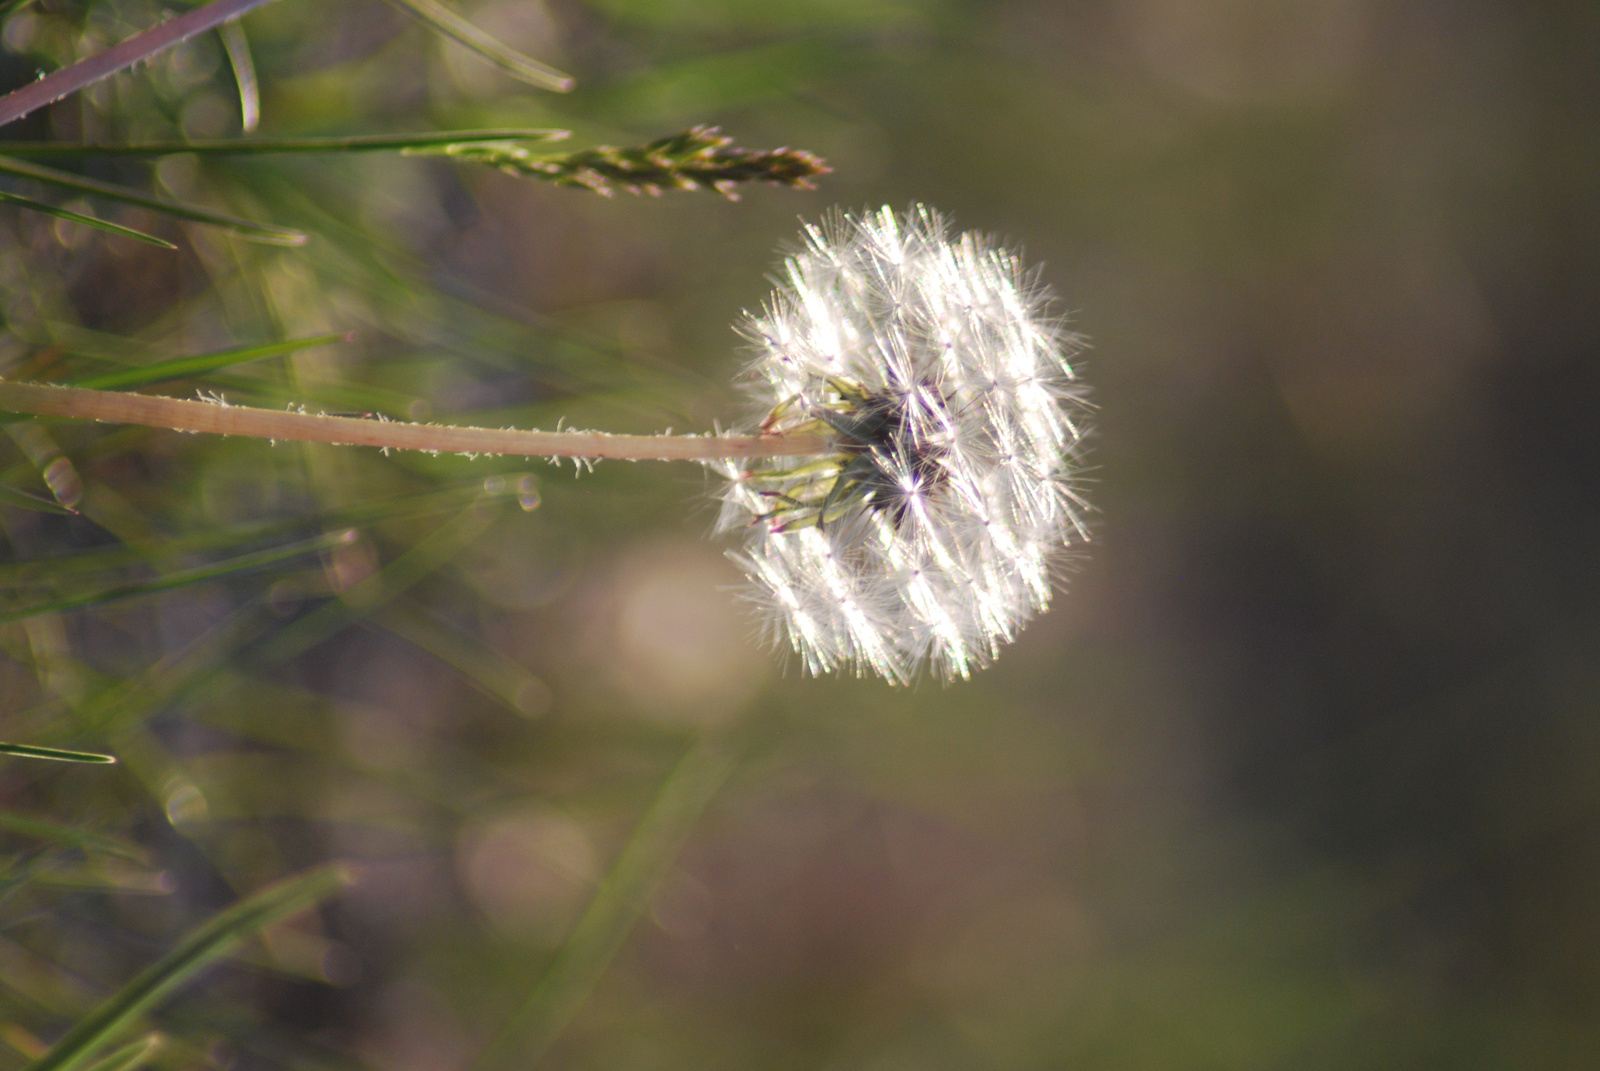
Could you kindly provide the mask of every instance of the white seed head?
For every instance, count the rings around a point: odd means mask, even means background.
[[[918,205],[901,216],[886,208],[861,216],[838,213],[804,230],[802,246],[784,261],[783,279],[759,314],[748,314],[740,329],[758,349],[748,373],[766,411],[763,432],[823,432],[834,445],[828,456],[725,462],[719,530],[745,532],[745,547],[731,556],[743,567],[774,634],[796,649],[809,672],[868,668],[895,683],[909,683],[926,664],[948,681],[984,667],[1051,598],[1051,566],[1067,543],[1088,539],[1075,482],[1086,401],[1070,364],[1081,343],[1047,312],[1051,296],[1011,253],[970,232],[951,239],[944,219]]]

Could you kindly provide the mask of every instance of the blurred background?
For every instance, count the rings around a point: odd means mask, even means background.
[[[543,1052],[541,1067],[664,1069],[1594,1068],[1600,1051],[1600,7],[1575,0],[464,0],[454,8],[506,44],[575,75],[569,96],[530,89],[379,0],[278,0],[242,22],[261,82],[261,137],[522,126],[572,130],[567,146],[633,145],[708,122],[755,148],[803,147],[833,166],[814,192],[767,188],[604,199],[459,162],[388,155],[76,161],[56,165],[307,231],[303,248],[262,247],[129,208],[102,212],[175,241],[172,253],[9,208],[2,212],[0,375],[111,367],[334,331],[352,338],[164,390],[447,422],[705,431],[750,416],[732,382],[744,355],[729,325],[765,297],[779,247],[827,208],[926,203],[1023,249],[1093,347],[1083,365],[1098,407],[1089,488],[1096,534],[1052,606],[987,673],[951,686],[803,677],[794,657],[764,648],[711,528],[711,482],[691,466],[607,463],[592,470],[22,421],[0,443],[5,481],[35,494],[58,456],[82,484],[74,517],[0,504],[11,606],[88,589],[81,561],[134,582],[333,532],[319,553],[157,594],[0,625],[1,736],[111,750],[116,768],[3,760],[0,796],[8,810],[123,836],[150,854],[138,868],[76,870],[0,904],[0,1062],[12,1067],[200,920],[267,881],[329,858],[361,862],[357,886],[165,1006],[169,1066],[465,1069],[534,989],[625,843],[665,860],[638,894],[639,925]],[[113,142],[238,136],[240,96],[214,34],[4,129],[5,139]],[[40,0],[3,6],[6,89],[155,22],[161,7],[141,0]],[[671,836],[638,824],[671,776],[701,779]]]

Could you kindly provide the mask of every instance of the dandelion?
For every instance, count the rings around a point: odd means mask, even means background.
[[[746,532],[745,547],[733,555],[744,569],[776,635],[790,644],[813,674],[851,666],[906,684],[927,664],[947,680],[986,666],[1051,596],[1051,567],[1068,541],[1088,538],[1075,479],[1085,401],[1069,360],[1081,343],[1046,312],[1051,296],[1012,254],[969,232],[952,239],[943,217],[920,205],[899,217],[888,208],[860,217],[840,213],[804,231],[802,247],[785,261],[783,280],[760,314],[748,316],[742,330],[758,351],[749,373],[768,413],[760,428],[766,434],[824,434],[834,447],[823,457],[726,460],[719,530]]]
[[[766,414],[757,431],[744,434],[655,436],[445,426],[231,405],[215,394],[196,400],[0,380],[0,411],[146,425],[181,431],[463,454],[691,461],[714,465],[727,478],[718,530],[745,533],[745,546],[733,556],[744,568],[775,636],[793,646],[813,674],[851,667],[907,684],[927,665],[948,681],[983,667],[1051,597],[1052,566],[1067,543],[1088,539],[1075,480],[1086,402],[1070,363],[1080,341],[1046,313],[1051,296],[1012,254],[969,232],[952,239],[942,217],[920,205],[900,217],[888,209],[858,217],[839,213],[805,230],[803,247],[786,261],[786,280],[741,328],[759,352],[749,371]]]

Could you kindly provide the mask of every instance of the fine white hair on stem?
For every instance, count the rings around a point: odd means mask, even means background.
[[[784,260],[782,278],[760,313],[748,313],[740,329],[757,350],[747,375],[766,412],[762,432],[827,434],[833,448],[820,457],[729,460],[716,466],[726,477],[718,530],[745,533],[744,547],[731,555],[745,571],[774,636],[795,648],[809,672],[870,670],[895,683],[911,683],[925,667],[949,681],[987,665],[1051,596],[1051,567],[1067,545],[1088,539],[1076,482],[1087,402],[1071,363],[1083,344],[1050,313],[1051,294],[1014,254],[971,232],[952,237],[946,220],[923,205],[904,212],[836,213],[803,230],[802,244]]]

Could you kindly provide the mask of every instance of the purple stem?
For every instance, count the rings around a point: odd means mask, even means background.
[[[161,23],[101,52],[70,65],[15,91],[0,97],[0,125],[7,124],[192,36],[209,30],[271,0],[215,0],[207,5]]]

